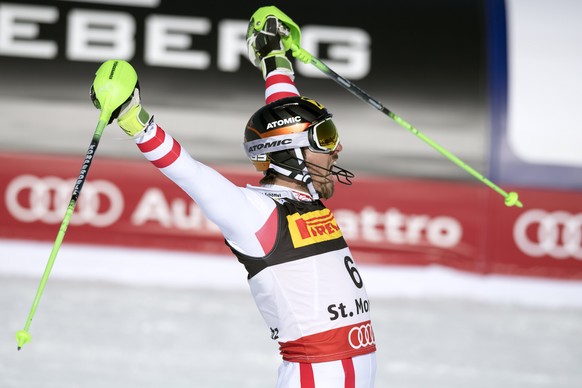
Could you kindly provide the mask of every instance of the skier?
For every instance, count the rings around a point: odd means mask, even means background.
[[[139,149],[148,160],[195,201],[207,217],[218,226],[232,252],[246,268],[251,292],[273,340],[278,342],[283,361],[279,368],[277,387],[373,387],[376,373],[375,339],[370,316],[368,296],[353,256],[332,213],[320,199],[330,199],[334,192],[334,177],[341,183],[351,184],[352,173],[335,165],[343,147],[330,112],[319,102],[300,94],[295,84],[293,66],[287,56],[281,33],[287,26],[275,15],[266,18],[263,28],[258,31],[250,28],[247,39],[250,59],[262,72],[265,83],[265,105],[252,115],[244,131],[244,149],[251,161],[263,175],[258,186],[239,187],[211,168],[193,158],[170,133],[162,129],[141,104],[139,84],[130,98],[113,115],[120,127],[134,139]]]

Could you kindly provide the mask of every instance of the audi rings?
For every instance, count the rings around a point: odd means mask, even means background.
[[[354,327],[349,331],[348,338],[349,343],[352,348],[357,349],[374,345],[375,343],[375,338],[372,327],[370,323],[363,325]]]
[[[569,258],[582,259],[582,213],[574,214],[564,211],[559,211],[549,212],[539,209],[533,209],[524,213],[519,217],[514,226],[513,234],[516,244],[521,251],[530,256],[539,257],[546,255],[556,259],[565,259]]]
[[[64,179],[52,176],[40,177],[32,175],[21,175],[12,180],[6,188],[5,201],[7,209],[13,217],[22,222],[43,222],[49,224],[55,224],[61,222],[67,208],[76,179]],[[112,225],[120,218],[124,208],[124,198],[118,187],[109,181],[102,180],[85,181],[82,194],[77,203],[78,207],[71,219],[71,224],[80,225],[86,224],[96,227],[106,227]]]

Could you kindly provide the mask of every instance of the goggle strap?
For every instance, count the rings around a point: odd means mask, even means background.
[[[288,134],[268,137],[266,138],[253,140],[245,143],[245,151],[248,157],[251,157],[267,153],[290,149],[301,148],[310,146],[307,132],[299,132]]]

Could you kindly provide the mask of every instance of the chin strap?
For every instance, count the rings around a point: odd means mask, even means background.
[[[319,199],[319,195],[315,189],[313,182],[308,170],[307,165],[304,160],[303,152],[300,148],[296,148],[291,150],[295,156],[289,156],[287,160],[291,159],[296,162],[297,166],[292,166],[284,163],[285,161],[276,164],[271,162],[269,168],[279,174],[289,177],[302,183],[306,184],[308,190],[313,199],[315,200]]]

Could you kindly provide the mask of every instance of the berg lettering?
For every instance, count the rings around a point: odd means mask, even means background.
[[[276,147],[282,145],[287,145],[292,143],[292,139],[284,139],[282,140],[278,140],[270,142],[267,142],[249,147],[248,151],[249,153],[260,150],[267,150],[270,148]]]
[[[275,121],[269,122],[266,128],[268,130],[274,128],[280,127],[286,125],[294,124],[302,121],[300,116],[294,116],[296,117],[292,117],[279,120]]]

